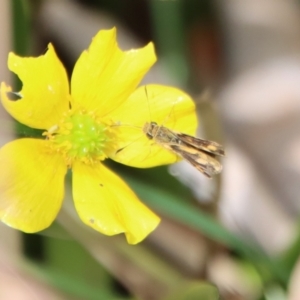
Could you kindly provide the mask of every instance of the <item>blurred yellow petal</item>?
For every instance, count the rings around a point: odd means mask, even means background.
[[[73,195],[76,209],[83,222],[98,231],[109,236],[124,232],[126,236],[128,243],[135,244],[141,241],[156,228],[159,222],[159,218],[141,202],[129,187],[115,174],[102,164],[92,165],[86,165],[76,161],[73,166]]]
[[[88,50],[83,52],[77,62],[74,69],[71,81],[71,93],[74,101],[88,110],[97,111],[102,116],[106,115],[121,104],[134,90],[143,77],[156,60],[153,44],[151,43],[144,47],[123,52],[119,48],[116,41],[116,28],[109,30],[102,30],[94,37]]]
[[[67,171],[62,157],[55,153],[50,155],[45,152],[45,146],[48,141],[33,139],[19,139],[7,144],[0,149],[0,164],[1,168],[0,177],[0,220],[11,227],[30,233],[39,231],[48,227],[54,220],[61,206],[64,193],[64,177]]]
[[[37,57],[27,57],[23,58],[18,56],[13,53],[9,53],[8,66],[11,71],[18,75],[23,84],[22,90],[18,93],[21,99],[17,101],[11,101],[8,93],[13,90],[3,82],[1,85],[1,101],[6,110],[18,121],[32,128],[47,129],[59,122],[64,112],[68,110],[70,100],[68,79],[65,69],[58,58],[52,45],[49,43],[48,50],[44,55]]]
[[[175,131],[191,135],[195,135],[197,127],[197,117],[194,103],[190,96],[178,89],[160,85],[147,85],[139,88],[125,101],[115,110],[110,114],[109,119],[115,124],[112,128],[116,133],[117,138],[113,148],[111,148],[108,154],[111,159],[127,165],[144,168],[173,163],[179,160],[177,156],[168,150],[166,150],[145,135],[142,129],[146,122],[155,122],[159,125]]]

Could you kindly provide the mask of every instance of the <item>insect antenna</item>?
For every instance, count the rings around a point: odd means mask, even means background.
[[[145,86],[144,90],[145,88],[145,93],[147,101],[148,110],[149,116],[149,123],[153,122],[152,121],[151,111],[149,101],[148,93],[147,89],[147,85],[145,85]]]

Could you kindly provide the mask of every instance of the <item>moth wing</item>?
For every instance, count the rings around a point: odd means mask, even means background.
[[[171,146],[171,149],[180,156],[186,160],[197,169],[209,178],[213,177],[212,176],[220,173],[222,169],[222,166],[220,162],[215,159],[215,155],[210,153],[205,152],[191,148],[185,147]]]
[[[215,155],[222,156],[226,155],[225,154],[225,151],[223,147],[219,144],[215,142],[198,138],[188,135],[182,133],[178,133],[177,136],[185,143],[199,150],[203,150],[203,151],[211,153]]]

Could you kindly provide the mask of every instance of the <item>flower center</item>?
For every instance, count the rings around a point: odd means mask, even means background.
[[[90,164],[100,160],[104,160],[106,158],[105,149],[109,140],[109,133],[107,125],[97,121],[96,117],[91,113],[87,113],[84,111],[78,111],[74,112],[70,111],[68,114],[59,124],[52,127],[45,133],[44,133],[51,142],[51,148],[63,154],[68,165],[71,166],[74,160],[79,160],[85,163]]]

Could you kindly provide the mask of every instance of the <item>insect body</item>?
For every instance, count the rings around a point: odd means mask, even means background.
[[[215,175],[221,172],[222,166],[220,162],[215,158],[218,156],[224,156],[225,152],[222,146],[215,142],[193,137],[189,135],[173,131],[163,126],[159,126],[156,122],[148,122],[144,124],[143,130],[147,137],[163,147],[173,152],[182,158],[186,160],[197,169],[208,177]]]

